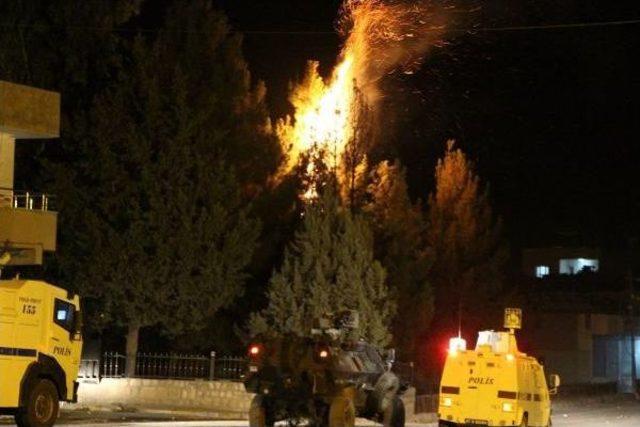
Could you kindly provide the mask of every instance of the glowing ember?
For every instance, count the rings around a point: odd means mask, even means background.
[[[318,74],[318,62],[310,62],[306,78],[292,90],[289,99],[294,109],[294,117],[278,121],[276,129],[288,158],[279,175],[287,174],[300,163],[302,155],[318,155],[328,169],[336,173],[340,182],[345,182],[344,157],[349,145],[354,143],[361,118],[357,111],[364,106],[358,104],[373,105],[380,95],[376,84],[382,77],[398,69],[406,74],[411,74],[421,61],[421,56],[437,37],[436,26],[427,27],[426,21],[433,20],[433,14],[428,13],[426,2],[415,2],[372,0],[346,0],[342,9],[340,24],[342,31],[347,37],[337,65],[327,81]],[[313,199],[317,194],[313,177],[317,173],[315,163],[309,162],[305,171],[311,179],[302,195],[305,200]],[[360,155],[348,164],[354,170],[364,168],[367,157]]]

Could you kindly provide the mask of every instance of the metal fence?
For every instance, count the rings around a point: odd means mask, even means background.
[[[80,367],[78,377],[81,381],[86,382],[98,382],[100,378],[100,360],[94,359],[82,359]]]
[[[119,354],[115,352],[107,352],[102,356],[101,364],[100,377],[109,378],[121,378],[125,377],[126,367],[126,356]]]
[[[210,364],[214,363],[212,359],[199,355],[139,353],[136,359],[136,366],[135,373],[136,377],[147,378],[195,379],[200,378],[209,378]]]
[[[214,351],[208,356],[192,354],[154,353],[137,353],[134,378],[165,379],[200,379],[240,381],[244,379],[248,361],[246,357],[218,356]],[[102,378],[125,378],[127,371],[127,356],[116,352],[105,352],[100,359],[82,359],[78,378],[85,382],[98,381]],[[411,384],[415,383],[414,363],[395,362],[392,369],[404,382]]]
[[[215,379],[219,379],[234,380],[238,381],[244,379],[247,368],[248,360],[244,357],[223,357],[217,358],[213,357],[214,364],[212,365],[213,377]]]
[[[135,378],[164,379],[200,379],[241,381],[244,377],[247,366],[247,359],[243,357],[218,356],[213,351],[208,357],[203,355],[183,354],[139,353],[136,358]],[[101,360],[88,359],[82,360],[80,369],[79,378],[85,382],[97,381],[101,378],[124,378],[126,374],[127,356],[114,352],[108,352],[103,355]]]

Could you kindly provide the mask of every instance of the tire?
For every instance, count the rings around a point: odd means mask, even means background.
[[[50,381],[45,379],[41,379],[36,384],[29,392],[27,399],[27,406],[19,410],[15,417],[16,423],[18,427],[52,427],[57,419],[59,412],[59,398],[57,390],[54,384]]]
[[[398,393],[400,386],[399,380],[396,375],[390,372],[385,372],[378,380],[375,385],[374,392],[373,392],[377,403],[378,411],[382,413],[386,412],[387,408],[393,406],[394,400]]]
[[[528,414],[525,413],[523,416],[522,420],[520,424],[520,427],[528,427]]]
[[[405,427],[405,422],[406,414],[404,404],[400,397],[396,396],[385,412],[383,418],[383,423],[384,427]]]
[[[354,427],[356,414],[355,413],[355,406],[353,400],[349,397],[339,396],[334,398],[330,406],[329,415],[329,427]]]
[[[264,396],[260,395],[256,395],[253,399],[250,406],[249,415],[249,427],[273,427],[274,423],[274,419],[268,404]]]

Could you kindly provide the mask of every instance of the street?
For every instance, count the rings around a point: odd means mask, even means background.
[[[570,427],[597,427],[606,426],[635,427],[640,426],[640,403],[629,400],[618,400],[613,402],[603,403],[583,402],[579,403],[558,405],[554,410],[553,426]],[[63,415],[57,427],[102,427],[106,426],[129,427],[139,426],[146,427],[169,427],[173,426],[190,427],[247,427],[247,421],[185,421],[173,420],[165,414],[123,414],[115,413],[85,414],[68,413]],[[407,427],[434,427],[435,423],[407,423]],[[0,425],[9,427],[15,425],[10,422],[10,418],[1,418]],[[375,424],[366,421],[358,422],[358,426],[370,426]]]
[[[582,427],[611,426],[630,427],[640,426],[640,403],[632,400],[623,400],[606,403],[607,404],[586,402],[582,404],[566,405],[554,409],[553,426]]]

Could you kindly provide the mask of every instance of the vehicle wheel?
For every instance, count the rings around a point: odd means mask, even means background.
[[[374,394],[378,407],[378,411],[385,413],[388,407],[393,406],[393,399],[397,396],[400,385],[399,381],[396,375],[390,372],[385,372],[378,380],[374,389]]]
[[[328,405],[321,403],[316,402],[313,412],[315,416],[311,418],[309,425],[312,427],[329,427],[329,414],[330,410]]]
[[[329,417],[329,427],[354,427],[355,423],[355,407],[352,399],[344,396],[341,396],[334,398],[330,406]]]
[[[396,396],[393,401],[391,405],[389,405],[385,411],[383,418],[383,423],[384,427],[405,427],[405,409],[403,401],[400,397]]]
[[[528,415],[526,414],[524,414],[521,422],[520,427],[528,427]]]
[[[22,427],[49,427],[53,426],[58,416],[59,410],[59,399],[57,390],[54,384],[50,380],[41,379],[29,392],[26,408],[21,409],[15,416],[17,426]]]
[[[249,412],[249,427],[272,427],[274,424],[274,419],[268,404],[264,396],[260,395],[256,395],[252,400]]]

